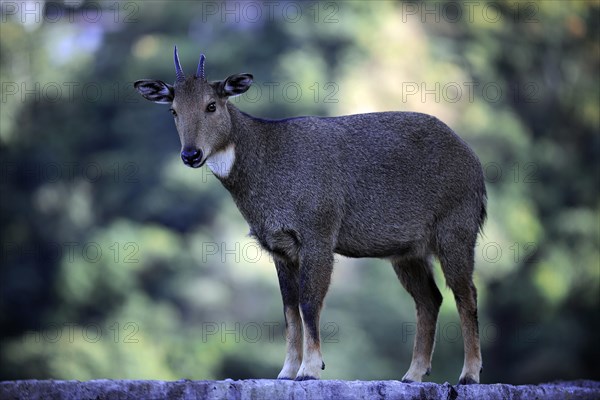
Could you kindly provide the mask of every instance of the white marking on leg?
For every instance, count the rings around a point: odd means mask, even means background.
[[[320,344],[313,339],[310,333],[310,330],[304,325],[304,343],[302,364],[297,375],[299,377],[310,377],[320,379],[320,375],[323,363],[322,356],[320,350]],[[306,321],[301,310],[302,320]]]
[[[301,365],[303,348],[302,323],[298,313],[294,313],[293,310],[286,309],[286,318],[287,322],[286,333],[286,356],[283,368],[279,374],[277,379],[294,379]]]
[[[210,170],[216,175],[221,178],[227,178],[234,164],[235,160],[235,147],[232,143],[225,148],[225,149],[220,151],[213,154],[208,157],[206,163]]]
[[[478,384],[480,381],[480,373],[482,366],[481,355],[480,350],[478,345],[476,351],[476,356],[469,357],[466,353],[465,356],[464,363],[462,371],[460,376],[459,381],[465,378],[469,378]]]
[[[430,367],[430,363],[420,359],[413,358],[410,365],[409,369],[403,377],[402,380],[409,381],[418,382],[422,382],[423,375],[426,375]]]

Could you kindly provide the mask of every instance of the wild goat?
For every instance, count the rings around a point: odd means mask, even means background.
[[[133,84],[144,98],[160,104],[169,104],[182,145],[181,158],[188,167],[197,168],[206,163],[228,191],[251,228],[251,233],[274,258],[283,302],[286,325],[287,353],[279,379],[318,379],[324,366],[320,348],[319,316],[330,282],[334,253],[350,257],[389,258],[400,281],[413,298],[416,306],[417,326],[412,361],[402,381],[421,381],[430,371],[437,319],[442,297],[435,283],[430,258],[435,255],[439,260],[447,283],[455,297],[461,321],[465,356],[459,384],[478,383],[482,365],[478,330],[476,290],[472,279],[476,239],[486,217],[486,191],[480,162],[469,146],[447,126],[433,116],[412,112],[384,112],[334,117],[307,116],[277,120],[260,119],[244,113],[228,102],[227,98],[247,92],[254,77],[246,73],[232,75],[221,81],[207,81],[204,70],[205,56],[201,55],[196,74],[185,78],[175,46],[176,81],[173,86],[159,80],[139,80]]]

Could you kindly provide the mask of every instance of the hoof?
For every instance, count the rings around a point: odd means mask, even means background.
[[[477,384],[479,383],[472,378],[470,377],[463,377],[465,378],[461,378],[458,383],[460,385],[464,385]]]
[[[284,380],[291,381],[294,379],[287,377],[278,377],[277,380]]]
[[[414,381],[412,380],[406,379],[404,379],[400,382],[402,383],[411,384],[409,383],[414,383]]]
[[[317,378],[310,376],[300,376],[296,377],[295,381],[304,381],[313,380],[317,380]]]

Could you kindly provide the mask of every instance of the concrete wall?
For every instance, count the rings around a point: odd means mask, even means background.
[[[397,381],[310,381],[300,382],[271,380],[179,381],[172,382],[133,380],[96,380],[84,382],[74,381],[28,380],[26,381],[8,381],[0,382],[0,400],[17,399],[60,399],[69,400],[138,399],[142,400],[163,399],[263,399],[267,400],[276,399],[400,399],[441,399],[445,400],[468,399],[509,399],[513,400],[522,399],[600,399],[600,382],[585,381],[561,382],[537,385],[515,386],[503,384],[492,384],[461,386],[453,386],[447,383],[441,385],[432,383],[412,384],[404,384]]]

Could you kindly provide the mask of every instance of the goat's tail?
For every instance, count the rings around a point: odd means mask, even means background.
[[[481,235],[483,232],[483,227],[487,218],[487,192],[485,187],[485,183],[483,181],[482,188],[482,189],[480,193],[480,203],[481,205],[478,222],[479,232]]]

